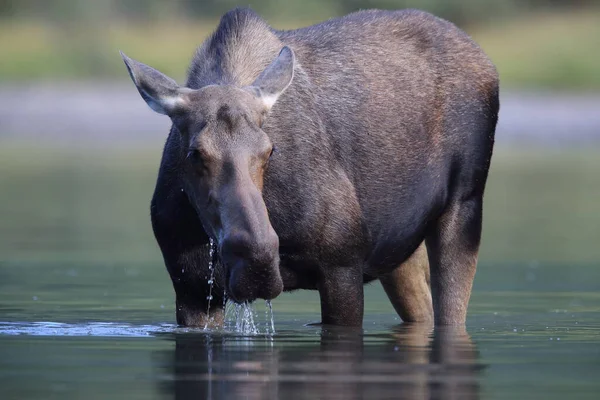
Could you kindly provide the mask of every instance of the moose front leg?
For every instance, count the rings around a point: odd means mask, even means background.
[[[363,275],[361,266],[357,263],[357,265],[348,267],[340,267],[328,268],[324,273],[318,284],[318,288],[320,296],[322,324],[327,325],[349,326],[362,327],[364,306],[363,291]]]
[[[176,295],[176,316],[178,325],[193,327],[209,327],[213,328],[222,326],[224,321],[224,295],[222,269],[219,264],[213,266],[214,272],[211,285],[211,272],[209,266],[211,261],[209,244],[204,244],[192,248],[188,248],[178,253],[172,254],[165,247],[161,245],[167,268],[171,277]]]
[[[224,323],[224,293],[222,289],[213,285],[212,292],[203,287],[209,286],[206,281],[195,284],[182,284],[173,282],[176,294],[176,315],[177,323],[182,326],[215,328],[222,327]],[[209,302],[208,297],[212,297]]]
[[[214,271],[212,286],[209,282],[211,275],[209,266],[212,261],[209,239],[197,218],[185,195],[179,191],[164,199],[153,199],[151,207],[152,224],[155,236],[160,248],[176,294],[176,316],[178,325],[194,327],[218,327],[223,325],[224,315],[224,279],[220,265],[213,265]]]

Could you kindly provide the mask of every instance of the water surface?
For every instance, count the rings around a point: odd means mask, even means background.
[[[600,180],[597,173],[600,162],[594,151],[534,152],[500,150],[494,162],[485,204],[484,242],[465,332],[401,324],[380,287],[375,283],[367,287],[364,329],[360,331],[306,325],[319,319],[318,295],[314,292],[286,294],[273,301],[276,334],[268,334],[264,303],[255,304],[258,335],[240,335],[231,324],[224,330],[212,332],[175,326],[173,291],[150,230],[148,205],[158,162],[158,153],[130,150],[98,154],[27,147],[18,149],[5,147],[0,152],[0,389],[1,399],[42,398],[178,398],[211,399],[319,398],[360,399],[395,398],[557,398],[598,398],[600,384],[600,249],[597,245],[600,223]]]

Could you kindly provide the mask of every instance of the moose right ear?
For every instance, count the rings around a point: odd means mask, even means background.
[[[294,76],[295,60],[294,53],[290,47],[284,46],[277,57],[266,68],[258,77],[252,85],[248,89],[259,97],[268,112],[283,92],[288,88],[292,81]]]
[[[152,109],[158,113],[171,116],[177,109],[184,107],[186,102],[184,94],[192,91],[192,89],[179,87],[174,80],[151,67],[127,57],[123,52],[120,52],[124,62],[133,81],[141,96]]]

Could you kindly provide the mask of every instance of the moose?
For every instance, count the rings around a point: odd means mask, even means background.
[[[151,208],[152,226],[175,290],[177,323],[186,326],[222,326],[225,297],[237,303],[276,298],[284,290],[311,289],[320,292],[321,324],[361,327],[363,318],[363,285],[378,278],[399,316],[406,322],[425,322],[440,325],[464,325],[476,267],[482,227],[482,202],[492,153],[499,108],[499,77],[493,64],[476,43],[452,23],[419,10],[365,10],[296,30],[275,30],[251,9],[235,9],[225,14],[213,34],[196,50],[184,87],[157,70],[121,54],[138,92],[153,111],[169,116],[173,124],[165,145]],[[206,282],[212,271],[215,279],[211,290]]]

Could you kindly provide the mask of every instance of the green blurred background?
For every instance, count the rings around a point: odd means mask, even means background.
[[[193,50],[214,27],[221,14],[236,6],[251,6],[277,28],[293,28],[344,14],[362,8],[420,8],[453,21],[473,36],[496,62],[501,72],[503,87],[597,90],[600,86],[600,2],[593,0],[501,0],[288,0],[283,2],[272,0],[254,0],[247,3],[233,0],[121,0],[0,0],[0,81],[29,80],[104,78],[124,78],[121,62],[115,55],[116,49],[123,49],[174,76],[182,77]]]

